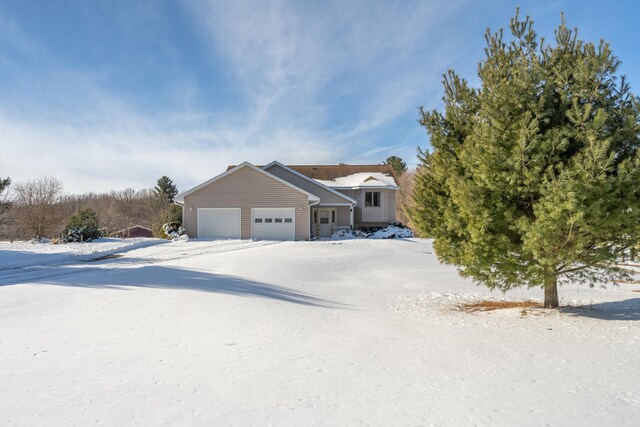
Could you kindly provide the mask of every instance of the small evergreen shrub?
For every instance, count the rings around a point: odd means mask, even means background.
[[[98,226],[98,217],[96,212],[89,208],[85,208],[80,210],[70,217],[63,234],[63,238],[64,242],[75,242],[90,241],[101,237],[101,233]]]
[[[159,237],[166,239],[170,239],[169,240],[178,238],[181,236],[185,235],[185,230],[182,226],[180,221],[173,221],[162,226],[162,230]]]
[[[164,226],[169,223],[179,223],[181,226],[182,214],[182,207],[177,205],[167,205],[153,217],[152,222],[152,230],[155,237],[163,238],[167,238],[163,230]]]

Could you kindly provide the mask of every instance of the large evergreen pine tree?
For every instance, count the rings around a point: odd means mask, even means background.
[[[394,155],[389,157],[383,162],[384,165],[388,165],[392,166],[395,172],[397,177],[399,177],[403,175],[407,170],[407,166],[405,162],[399,157]]]
[[[173,182],[170,178],[166,176],[162,176],[162,177],[158,179],[157,184],[154,188],[154,192],[155,192],[157,196],[165,199],[169,202],[173,202],[174,197],[178,194],[177,188],[173,183]]]
[[[10,177],[5,179],[0,178],[0,194],[2,194],[5,190],[11,183]]]
[[[11,184],[11,179],[9,178],[4,179],[0,178],[0,220],[4,215],[8,211],[10,207],[10,203],[7,199],[7,195],[5,192]]]
[[[444,78],[444,112],[422,110],[421,123],[429,133],[432,151],[422,153],[414,192],[415,206],[409,212],[420,233],[433,238],[435,251],[442,261],[458,266],[461,274],[493,288],[505,290],[517,286],[544,287],[544,307],[558,308],[557,284],[563,280],[573,280],[591,284],[612,280],[622,273],[615,265],[622,253],[638,242],[640,213],[640,162],[638,156],[640,128],[639,102],[630,92],[624,78],[616,75],[619,63],[605,41],[596,45],[578,39],[576,30],[569,29],[564,22],[555,30],[555,44],[547,44],[534,33],[531,19],[519,20],[517,12],[510,25],[513,40],[505,41],[502,31],[486,34],[486,57],[479,66],[480,87],[476,90],[451,70]]]

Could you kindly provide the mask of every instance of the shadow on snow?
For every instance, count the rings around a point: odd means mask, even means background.
[[[570,306],[561,308],[561,312],[575,316],[592,318],[604,320],[633,321],[640,320],[640,298],[634,298],[625,300],[597,303],[589,305],[574,307]]]
[[[297,304],[337,308],[345,305],[280,286],[248,280],[240,277],[217,274],[209,272],[165,266],[145,265],[138,267],[127,268],[126,264],[146,261],[141,259],[126,259],[111,259],[96,263],[87,263],[85,268],[78,268],[78,263],[74,266],[62,266],[36,270],[22,271],[14,277],[0,277],[0,286],[15,285],[22,283],[45,284],[75,287],[117,289],[124,290],[136,288],[183,289],[247,297],[267,298]],[[124,268],[100,268],[97,264],[117,264],[122,264]]]

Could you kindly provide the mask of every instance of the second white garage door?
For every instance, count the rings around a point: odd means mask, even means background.
[[[258,240],[295,240],[295,208],[252,208],[252,238]]]
[[[198,208],[197,213],[197,228],[198,238],[216,238],[237,239],[241,238],[241,208]]]

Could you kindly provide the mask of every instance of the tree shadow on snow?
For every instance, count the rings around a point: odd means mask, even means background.
[[[597,303],[591,305],[577,306],[570,306],[561,308],[561,312],[575,316],[592,318],[604,320],[633,321],[640,321],[640,298],[626,299],[628,300]]]
[[[104,288],[125,290],[135,288],[184,289],[240,296],[272,299],[292,303],[313,306],[331,307],[335,308],[345,305],[322,298],[300,292],[285,287],[253,281],[238,277],[175,267],[148,265],[135,268],[121,268],[113,269],[91,268],[86,269],[68,268],[59,268],[58,274],[38,280],[29,282],[65,286],[92,288]],[[109,260],[113,263],[120,260]],[[67,274],[69,270],[77,270]]]

